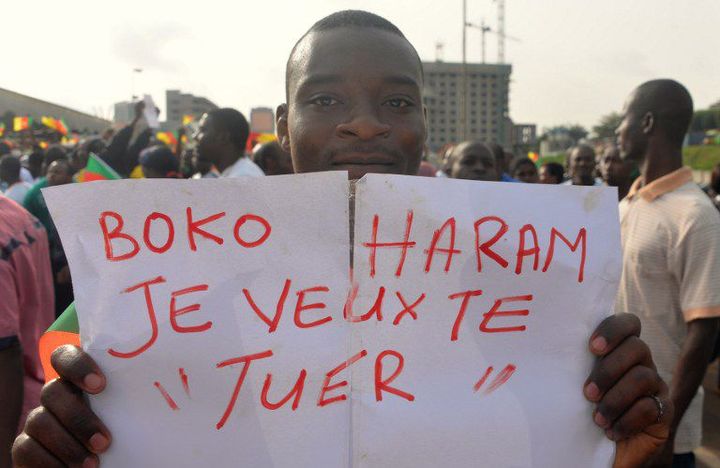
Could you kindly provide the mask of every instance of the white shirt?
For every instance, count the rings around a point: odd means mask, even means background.
[[[34,179],[31,173],[27,168],[23,167],[21,167],[20,172],[20,180],[29,184],[33,184],[34,183]]]
[[[5,196],[13,200],[17,203],[21,205],[23,204],[23,201],[26,194],[32,186],[32,185],[24,181],[20,181],[10,186],[4,193]]]
[[[593,186],[600,186],[604,185],[602,179],[599,178],[595,178],[594,181]],[[569,179],[562,182],[561,185],[573,185],[573,183],[572,179]]]
[[[226,169],[221,173],[220,177],[238,178],[239,177],[260,177],[265,175],[261,168],[249,158],[247,157],[241,157],[236,163]]]

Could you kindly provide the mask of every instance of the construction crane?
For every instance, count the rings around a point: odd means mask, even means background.
[[[504,44],[502,47],[503,52],[501,54],[501,46],[500,44],[504,42],[504,39],[507,39],[518,42],[522,41],[515,37],[507,35],[500,35],[500,31],[495,31],[482,20],[480,24],[466,22],[466,26],[481,31],[482,63],[486,63],[486,33],[492,33],[498,35],[498,63],[503,63],[504,57]]]

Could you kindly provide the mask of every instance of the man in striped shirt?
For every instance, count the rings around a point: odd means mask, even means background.
[[[693,451],[701,444],[702,401],[703,397],[700,387],[717,333],[720,308],[720,219],[710,200],[692,180],[691,169],[682,166],[682,143],[693,114],[692,97],[681,84],[671,80],[653,80],[643,84],[632,92],[625,105],[624,118],[616,131],[622,159],[639,164],[641,173],[620,205],[621,227],[624,261],[622,276],[616,304],[616,313],[632,312],[638,315],[642,324],[641,338],[650,346],[660,376],[670,383],[671,398],[675,406],[675,415],[671,425],[671,436],[662,455],[663,462],[673,460],[673,467],[695,467]]]

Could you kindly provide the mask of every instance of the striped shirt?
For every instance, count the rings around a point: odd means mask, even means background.
[[[636,180],[627,196],[620,204],[621,231],[624,261],[621,281],[615,307],[616,313],[635,313],[642,322],[642,338],[650,348],[659,373],[666,382],[671,382],[676,364],[680,357],[687,330],[687,323],[693,320],[720,316],[720,217],[710,200],[692,180],[690,168],[682,168],[644,186],[640,179]],[[675,453],[688,453],[701,445],[701,432],[703,393],[701,387],[688,408],[678,428],[675,440]]]

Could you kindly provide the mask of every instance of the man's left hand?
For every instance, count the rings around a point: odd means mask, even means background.
[[[641,327],[639,319],[631,314],[622,314],[607,318],[598,327],[590,338],[590,350],[598,358],[584,386],[584,393],[587,399],[597,405],[593,415],[595,423],[605,430],[606,436],[617,444],[614,468],[642,466],[661,450],[668,440],[674,407],[669,397],[668,388],[657,372],[648,346],[639,338]]]

